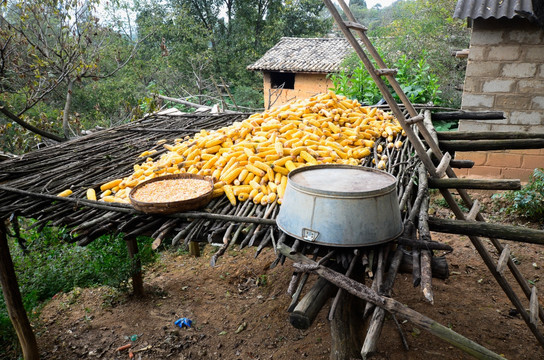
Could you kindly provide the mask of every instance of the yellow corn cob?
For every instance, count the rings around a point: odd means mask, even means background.
[[[109,182],[102,185],[101,184],[100,190],[103,191],[114,188],[115,186],[119,185],[122,181],[122,179],[116,179]]]
[[[88,200],[92,200],[96,201],[97,200],[96,195],[95,189],[89,188],[86,193],[86,196]]]
[[[67,197],[71,195],[72,194],[72,190],[68,189],[65,190],[60,193],[56,195],[58,196],[61,197]]]
[[[238,195],[243,192],[248,193],[252,191],[250,190],[253,190],[252,186],[248,185],[241,185],[237,186],[233,186],[232,189],[234,195]]]
[[[233,192],[232,186],[228,185],[225,185],[222,189],[224,190],[225,194],[229,200],[232,205],[235,206],[236,204],[236,198]]]
[[[294,163],[292,162],[294,161],[289,160],[285,163],[285,167],[289,170],[287,171],[291,171],[295,169],[296,169],[296,167]]]
[[[252,164],[248,164],[245,166],[247,170],[255,174],[256,176],[263,177],[266,173],[265,171],[259,168]]]
[[[316,159],[311,155],[307,152],[306,151],[302,151],[300,154],[301,157],[308,163],[312,165],[316,165],[318,164]]]

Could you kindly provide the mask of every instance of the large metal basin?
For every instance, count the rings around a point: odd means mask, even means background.
[[[298,239],[313,243],[330,246],[347,247],[367,246],[386,242],[394,239],[402,233],[403,229],[400,211],[396,193],[396,178],[390,174],[379,170],[357,166],[343,165],[316,165],[293,170],[289,175],[286,190],[277,220],[277,224],[282,231]]]

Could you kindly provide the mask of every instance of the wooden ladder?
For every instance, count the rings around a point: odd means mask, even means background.
[[[396,70],[388,68],[371,42],[366,35],[367,28],[357,22],[350,10],[343,0],[337,0],[347,18],[347,22],[343,20],[337,9],[331,0],[323,0],[336,23],[358,55],[382,94],[413,146],[431,178],[436,179],[446,176],[451,179],[457,177],[450,164],[451,158],[449,153],[443,154],[439,147],[437,138],[423,125],[424,115],[418,113],[396,80]],[[531,288],[511,258],[508,246],[504,247],[498,239],[490,238],[492,244],[501,256],[495,261],[483,243],[481,238],[477,236],[468,236],[486,265],[536,338],[540,345],[544,347],[544,337],[537,327],[538,319],[544,322],[544,311],[538,303],[537,292],[535,285]],[[458,220],[466,220],[485,221],[479,210],[479,205],[477,201],[473,202],[465,189],[456,189],[465,205],[471,210],[465,215],[455,200],[449,189],[439,189],[442,195],[449,205]],[[508,268],[529,301],[529,312],[524,306],[505,276],[503,271]],[[394,98],[382,77],[385,77],[406,108],[409,118],[405,119],[403,112]],[[367,50],[379,68],[375,68],[371,61],[362,48],[361,43]],[[439,160],[437,165],[432,161],[431,154]],[[419,135],[423,137],[428,148],[426,148]],[[417,127],[418,135],[413,129],[414,123]],[[361,42],[356,39],[352,31],[360,38]]]

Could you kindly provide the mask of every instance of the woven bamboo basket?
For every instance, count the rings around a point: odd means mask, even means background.
[[[130,191],[129,198],[134,208],[145,213],[156,214],[168,214],[193,210],[204,206],[211,201],[213,190],[213,182],[212,178],[194,174],[186,173],[181,173],[157,177],[143,182],[139,184]],[[166,180],[183,181],[188,179],[193,179],[204,180],[210,183],[211,186],[209,191],[197,197],[179,201],[163,202],[145,202],[136,199],[135,196],[138,190],[144,187],[148,184],[159,181]]]

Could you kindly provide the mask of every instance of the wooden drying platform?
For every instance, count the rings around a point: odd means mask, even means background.
[[[387,171],[398,177],[397,192],[405,228],[404,234],[392,243],[362,248],[341,249],[305,243],[286,236],[277,229],[274,221],[280,207],[274,203],[266,206],[256,205],[249,201],[232,206],[223,196],[214,200],[203,210],[157,217],[137,212],[131,206],[85,200],[86,188],[96,188],[110,180],[128,175],[144,159],[136,157],[144,151],[155,148],[157,158],[166,150],[156,142],[165,139],[169,141],[191,135],[203,129],[216,129],[246,118],[248,114],[202,115],[153,116],[128,124],[96,133],[0,163],[0,195],[4,201],[0,213],[1,218],[16,221],[17,216],[36,219],[35,227],[66,226],[71,230],[71,241],[84,246],[106,233],[122,232],[132,257],[138,252],[135,239],[139,234],[154,237],[156,247],[162,242],[188,245],[200,243],[210,243],[220,247],[212,259],[212,266],[229,246],[256,246],[256,257],[264,247],[271,246],[277,250],[277,259],[272,265],[283,264],[286,258],[292,258],[298,265],[287,290],[293,299],[289,308],[292,325],[301,328],[308,328],[317,314],[330,297],[334,296],[329,312],[333,342],[331,358],[359,357],[359,351],[365,357],[375,351],[386,311],[408,320],[476,356],[485,355],[495,359],[497,355],[427,318],[400,305],[390,298],[392,286],[398,271],[412,271],[414,285],[420,286],[426,299],[432,304],[432,277],[448,278],[448,268],[445,258],[434,256],[434,250],[451,251],[449,246],[432,241],[428,225],[435,226],[435,219],[428,220],[429,187],[519,188],[519,181],[449,182],[427,181],[427,174],[409,141],[405,141],[401,151],[390,152]],[[357,332],[362,333],[363,321],[350,315],[356,309],[369,324],[366,336],[352,336]],[[311,272],[321,277],[311,290],[303,290]],[[133,277],[134,293],[143,292],[143,281],[140,274]],[[54,195],[70,187],[74,194],[66,199]],[[472,162],[451,160],[450,166],[471,167]],[[21,327],[21,336],[28,340],[28,329]],[[372,167],[372,155],[363,165]],[[6,230],[0,228],[0,234],[5,239]],[[503,258],[503,268],[509,262]],[[32,349],[32,342],[28,341],[28,349]],[[362,305],[357,298],[367,301]]]

